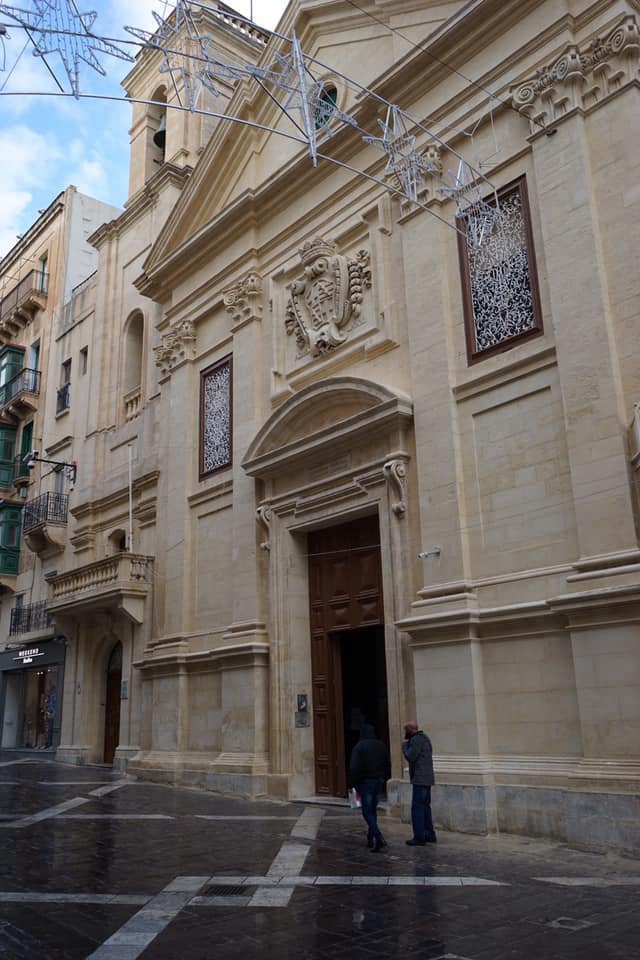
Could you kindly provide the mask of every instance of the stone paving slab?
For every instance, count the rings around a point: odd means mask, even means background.
[[[311,958],[317,960],[387,957],[464,960],[633,960],[640,955],[640,927],[637,908],[640,862],[580,852],[542,841],[509,837],[487,838],[441,833],[437,846],[406,848],[407,826],[384,818],[381,822],[389,847],[379,855],[368,852],[360,813],[300,804],[229,799],[199,791],[126,781],[102,768],[78,768],[44,761],[1,766],[6,757],[0,754],[0,843],[0,959],[5,960],[215,960]],[[80,797],[87,801],[67,813],[50,811]],[[18,809],[30,820],[23,828],[8,828]],[[32,803],[28,810],[18,805],[30,795]]]

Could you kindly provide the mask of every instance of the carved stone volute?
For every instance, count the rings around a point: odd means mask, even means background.
[[[407,474],[405,461],[399,459],[395,459],[386,462],[383,467],[383,473],[389,487],[391,507],[392,512],[397,516],[401,517],[405,515],[407,509],[406,498],[406,478]]]
[[[194,321],[184,320],[172,327],[169,332],[163,335],[160,345],[154,349],[156,366],[160,367],[161,376],[168,376],[178,364],[188,359],[193,359],[195,354],[196,332]]]
[[[262,304],[263,284],[262,276],[252,272],[225,291],[223,297],[227,313],[231,316],[234,326],[262,319],[263,308]]]
[[[637,80],[640,55],[640,31],[635,15],[627,15],[604,38],[596,37],[582,49],[572,44],[551,65],[543,67],[533,77],[511,90],[513,105],[531,121],[532,132],[538,131],[546,125],[555,123],[577,107],[586,109],[606,96]]]

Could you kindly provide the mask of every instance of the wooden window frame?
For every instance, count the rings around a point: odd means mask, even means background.
[[[543,335],[544,331],[542,309],[540,297],[535,249],[526,179],[526,175],[522,175],[504,186],[497,191],[498,200],[518,190],[522,207],[534,320],[535,326],[502,342],[484,350],[477,350],[476,345],[470,269],[466,237],[466,223],[463,216],[457,219],[457,224],[461,230],[458,234],[458,246],[461,276],[464,322],[468,364],[472,365],[497,354],[507,351],[527,340]],[[493,197],[487,197],[484,202],[491,203]]]
[[[203,480],[221,471],[227,469],[233,465],[233,359],[232,354],[228,354],[200,372],[199,429],[199,479]],[[204,405],[204,382],[207,377],[225,365],[229,366],[229,458],[227,462],[207,471],[204,470],[204,418],[205,414]]]

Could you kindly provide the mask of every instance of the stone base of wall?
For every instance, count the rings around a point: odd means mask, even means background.
[[[459,832],[481,834],[502,832],[556,840],[586,851],[603,853],[612,852],[640,858],[640,795],[581,791],[519,785],[498,785],[494,786],[438,784],[432,789],[432,809],[435,827]],[[394,781],[389,784],[390,812],[400,816],[403,821],[410,822],[411,788],[407,782]]]

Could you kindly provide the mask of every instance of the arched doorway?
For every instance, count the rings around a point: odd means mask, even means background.
[[[112,764],[119,741],[122,669],[122,645],[119,641],[112,649],[107,666],[105,716],[104,763]]]

